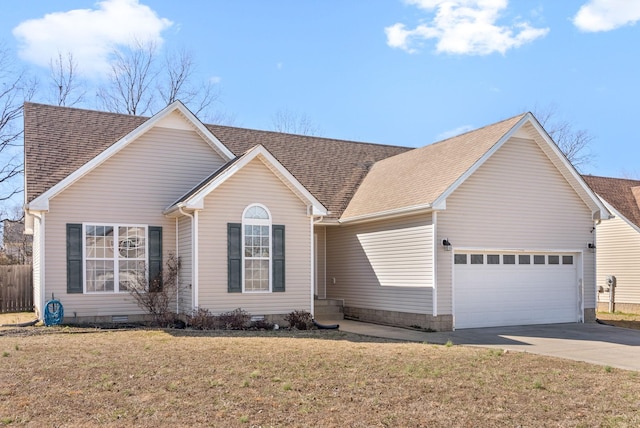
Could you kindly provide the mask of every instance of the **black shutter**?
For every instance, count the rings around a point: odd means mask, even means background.
[[[242,292],[242,225],[238,223],[228,223],[228,292]]]
[[[162,288],[162,240],[162,227],[156,226],[148,226],[148,235],[149,243],[148,241],[149,255],[148,259],[149,271],[149,291],[160,291]]]
[[[67,293],[83,293],[83,282],[82,235],[83,235],[82,224],[66,224],[67,256]]]
[[[272,292],[285,292],[285,225],[272,225],[272,270]]]

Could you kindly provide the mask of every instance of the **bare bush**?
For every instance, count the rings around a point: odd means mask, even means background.
[[[155,278],[148,278],[146,274],[147,269],[143,269],[141,273],[137,275],[134,281],[129,283],[128,292],[134,299],[139,307],[151,315],[154,325],[165,327],[172,325],[177,320],[177,313],[173,308],[175,307],[177,295],[180,287],[178,277],[180,266],[180,259],[173,254],[170,254],[163,270],[159,276]]]
[[[289,322],[290,328],[294,328],[300,330],[307,330],[313,328],[313,322],[312,315],[308,311],[302,310],[297,310],[290,313],[285,316],[285,321]]]

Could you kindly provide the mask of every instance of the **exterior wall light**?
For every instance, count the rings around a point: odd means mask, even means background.
[[[591,243],[588,243],[588,248],[591,252],[595,252],[596,248],[595,244]]]
[[[442,242],[443,248],[444,246],[445,251],[451,251],[452,247],[451,243],[449,242],[447,238],[445,238]]]

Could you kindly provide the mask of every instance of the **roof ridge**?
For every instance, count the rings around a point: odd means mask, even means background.
[[[627,178],[619,177],[614,177],[598,175],[590,174],[582,174],[583,177],[590,177],[606,179],[622,181],[626,181],[635,182],[640,184],[640,179]]]
[[[404,146],[371,142],[344,139],[327,137],[310,135],[291,133],[262,129],[216,124],[205,124],[205,126],[210,127],[210,126],[230,129],[245,130],[286,136],[306,138],[319,140],[323,140],[365,145],[371,146],[413,149],[417,147]]]
[[[449,137],[445,139],[434,142],[423,147],[433,146],[434,145],[447,142],[453,139],[459,138],[469,134],[478,132],[487,128],[496,126],[508,121],[510,121],[516,118],[522,118],[530,112],[526,112],[499,121],[487,124],[481,127],[472,129],[456,135]]]
[[[107,115],[111,115],[130,118],[136,117],[134,118],[148,119],[153,116],[140,115],[136,115],[124,113],[112,112],[101,110],[87,108],[83,108],[67,106],[61,106],[49,104],[25,101],[25,105],[41,106],[42,107],[57,109],[71,110],[79,112],[86,112],[97,113]]]

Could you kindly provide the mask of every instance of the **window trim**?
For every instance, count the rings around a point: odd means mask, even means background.
[[[83,288],[83,294],[100,295],[128,294],[129,290],[120,290],[120,274],[119,261],[128,259],[119,257],[119,252],[114,247],[114,256],[112,259],[104,258],[93,258],[90,260],[113,260],[114,264],[114,287],[113,291],[91,291],[87,289],[87,283],[88,279],[87,270],[87,249],[86,240],[87,236],[86,232],[88,226],[101,227],[112,227],[114,231],[114,243],[118,236],[120,227],[143,228],[145,236],[145,254],[144,258],[145,274],[146,279],[148,280],[149,272],[149,226],[142,224],[109,223],[93,222],[84,222],[82,225],[82,250]],[[131,259],[134,260],[141,260],[139,259]]]
[[[273,226],[273,218],[271,212],[265,205],[258,203],[254,203],[247,205],[243,211],[241,220],[241,255],[242,293],[253,294],[258,294],[273,293],[273,269],[272,265],[273,257],[273,234],[272,230]],[[269,258],[248,258],[251,260],[268,260],[268,290],[247,290],[246,285],[247,278],[246,271],[245,262],[247,258],[245,254],[245,226],[247,224],[264,226],[264,225],[268,226],[268,234],[269,242],[268,246],[269,250]],[[268,216],[268,219],[250,219],[252,222],[246,222],[245,216],[249,210],[254,207],[259,207],[265,210]]]

